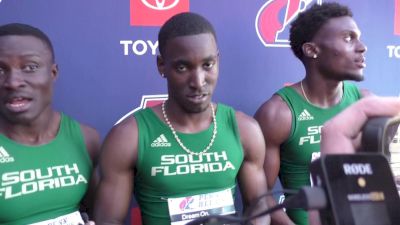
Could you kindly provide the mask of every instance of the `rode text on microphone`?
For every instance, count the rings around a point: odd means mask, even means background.
[[[321,187],[325,190],[329,205],[324,209],[320,210],[320,216],[322,225],[396,225],[400,224],[400,215],[399,211],[400,205],[400,200],[395,185],[392,173],[387,160],[382,154],[362,153],[351,155],[327,155],[322,157],[311,164],[310,170],[314,184]]]

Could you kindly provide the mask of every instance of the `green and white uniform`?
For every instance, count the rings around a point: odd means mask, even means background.
[[[61,121],[59,130],[57,135],[52,141],[47,144],[36,146],[28,146],[17,143],[0,134],[0,224],[8,225],[27,224],[34,223],[59,217],[73,212],[79,210],[79,205],[87,189],[92,169],[92,164],[86,149],[84,138],[79,123],[65,115],[61,114]]]
[[[291,87],[285,87],[276,92],[287,104],[291,111],[292,119],[291,132],[288,139],[281,145],[280,156],[281,162],[280,166],[279,177],[283,187],[289,189],[299,189],[303,186],[310,186],[310,179],[309,166],[312,160],[319,158],[320,154],[320,133],[323,124],[344,109],[361,98],[361,94],[358,88],[353,84],[348,82],[344,82],[344,93],[340,102],[336,105],[326,109],[318,107],[307,102],[296,90]],[[287,213],[294,222],[299,225],[308,225],[308,220],[307,212],[299,209],[288,209]]]
[[[142,212],[143,225],[166,225],[170,223],[167,199],[173,197],[182,197],[219,191],[230,188],[234,194],[236,177],[243,160],[243,151],[234,110],[222,104],[218,104],[216,113],[217,127],[217,133],[214,144],[206,153],[199,156],[188,154],[181,148],[175,139],[169,127],[149,108],[138,111],[134,115],[137,122],[139,131],[138,158],[136,166],[137,172],[135,176],[135,195]],[[177,133],[184,145],[193,151],[200,151],[206,147],[212,135],[214,123],[206,130],[192,134]]]

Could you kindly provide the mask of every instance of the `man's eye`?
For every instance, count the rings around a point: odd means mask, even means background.
[[[2,68],[0,68],[0,75],[4,75],[5,74],[5,70]]]
[[[22,70],[25,72],[34,72],[38,70],[39,66],[40,65],[34,64],[28,64],[24,66],[23,66]]]
[[[183,65],[180,65],[176,67],[177,71],[182,72],[186,71],[187,69],[187,67]]]
[[[343,39],[347,42],[349,42],[353,39],[352,38],[351,36],[347,36]]]
[[[214,62],[208,62],[204,64],[204,66],[206,69],[210,69],[216,64]]]
[[[360,37],[356,34],[352,33],[345,35],[344,40],[347,42],[353,42],[354,40],[358,40],[359,38]]]

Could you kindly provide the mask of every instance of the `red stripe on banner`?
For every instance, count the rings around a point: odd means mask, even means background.
[[[131,225],[142,225],[141,216],[140,208],[139,207],[135,207],[131,209]]]
[[[395,5],[394,9],[395,7],[394,20],[394,34],[396,35],[400,35],[400,0],[393,0],[395,1]]]

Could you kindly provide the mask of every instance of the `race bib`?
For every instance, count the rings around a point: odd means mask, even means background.
[[[222,191],[210,193],[184,197],[174,198],[169,198],[168,203],[169,213],[171,221],[171,225],[183,225],[193,220],[203,217],[211,215],[227,215],[235,213],[234,201],[232,195],[231,189],[227,189]]]
[[[52,219],[31,224],[29,225],[75,225],[84,224],[84,222],[82,218],[80,213],[77,211],[74,212],[69,214],[68,214]]]

